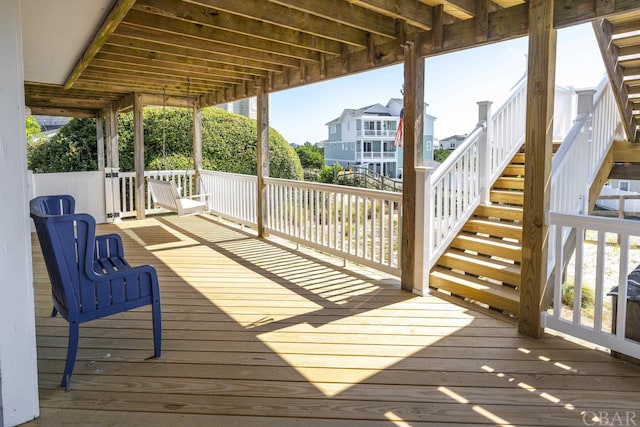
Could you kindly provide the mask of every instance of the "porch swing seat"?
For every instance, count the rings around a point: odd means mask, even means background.
[[[200,194],[189,197],[182,197],[173,181],[165,181],[149,177],[148,182],[153,201],[156,205],[178,214],[178,216],[185,216],[199,214],[207,211],[207,204],[205,200],[210,195],[206,194]]]

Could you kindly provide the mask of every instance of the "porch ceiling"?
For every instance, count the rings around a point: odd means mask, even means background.
[[[43,79],[26,82],[26,103],[34,111],[49,109],[52,115],[58,109],[68,115],[77,109],[79,115],[96,111],[133,92],[161,95],[166,92],[168,105],[184,105],[187,94],[198,99],[203,107],[256,95],[258,85],[274,91],[329,79],[401,62],[404,54],[402,46],[411,41],[418,43],[423,57],[527,35],[528,29],[528,4],[521,0],[325,0],[117,0],[97,31],[89,37],[82,37],[86,50],[67,76],[64,84],[52,85]],[[597,18],[640,9],[637,0],[620,0],[603,7],[601,0],[556,0],[555,27],[568,26]],[[28,33],[33,30],[26,26],[23,31]]]

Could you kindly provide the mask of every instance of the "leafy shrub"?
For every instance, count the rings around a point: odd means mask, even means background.
[[[323,166],[318,176],[318,181],[322,183],[335,183],[337,179],[338,173],[344,169],[340,164],[336,162],[333,166]]]
[[[257,171],[257,134],[255,121],[214,107],[202,110],[203,168],[214,170],[255,175]],[[152,170],[164,168],[180,170],[192,167],[192,116],[188,110],[172,108],[144,108],[145,168]],[[95,119],[73,119],[48,141],[29,144],[29,167],[36,172],[59,172],[97,169]],[[279,178],[302,179],[302,167],[294,150],[278,132],[271,128],[269,141],[270,155],[270,176]],[[118,115],[119,163],[121,171],[134,170],[133,113]]]
[[[590,287],[583,286],[581,291],[581,308],[589,309],[594,307],[595,301],[595,290]],[[562,304],[573,308],[574,300],[574,295],[575,289],[574,285],[563,286],[562,295]]]
[[[305,141],[305,144],[297,147],[296,146],[295,150],[300,160],[301,164],[303,168],[312,168],[319,169],[323,167],[324,159],[324,149]]]

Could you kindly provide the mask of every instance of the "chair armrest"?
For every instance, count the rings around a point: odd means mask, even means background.
[[[112,234],[99,235],[95,237],[96,247],[94,254],[94,260],[108,258],[124,258],[124,250],[122,240],[119,234],[112,233]]]
[[[99,282],[104,282],[118,279],[128,277],[138,276],[144,274],[148,274],[151,280],[155,280],[157,284],[157,273],[154,267],[150,265],[140,265],[142,266],[130,267],[125,270],[104,273],[96,272],[91,269],[86,271],[87,275],[92,281]]]

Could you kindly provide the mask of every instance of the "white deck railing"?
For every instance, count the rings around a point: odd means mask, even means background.
[[[271,234],[282,237],[331,254],[396,275],[400,274],[400,249],[399,241],[402,207],[402,195],[398,193],[354,188],[352,187],[269,178],[264,180],[267,186],[267,231]]]
[[[210,212],[248,227],[253,228],[257,227],[257,176],[211,171],[206,170],[201,172],[201,176],[203,192],[211,194],[208,207]]]
[[[636,249],[640,240],[640,231],[637,221],[610,219],[591,216],[550,213],[549,226],[555,230],[554,239],[550,241],[550,245],[555,247],[555,265],[564,265],[563,254],[564,239],[560,236],[567,235],[575,236],[575,256],[573,275],[573,284],[563,283],[563,269],[556,269],[553,282],[553,312],[543,312],[542,326],[547,327],[636,358],[640,358],[640,343],[626,338],[627,288],[627,276],[638,261],[636,253],[634,262],[630,252]],[[591,287],[594,291],[595,301],[591,310],[582,306],[581,301],[585,286]],[[574,286],[573,295],[573,306],[563,312],[562,307],[563,290],[568,286]],[[614,286],[618,286],[617,304],[615,318],[613,308],[606,299],[606,295]],[[588,253],[585,249],[585,233],[596,236],[596,248]],[[619,248],[612,242],[607,242],[607,233],[619,236]],[[613,322],[617,327],[613,333]]]

